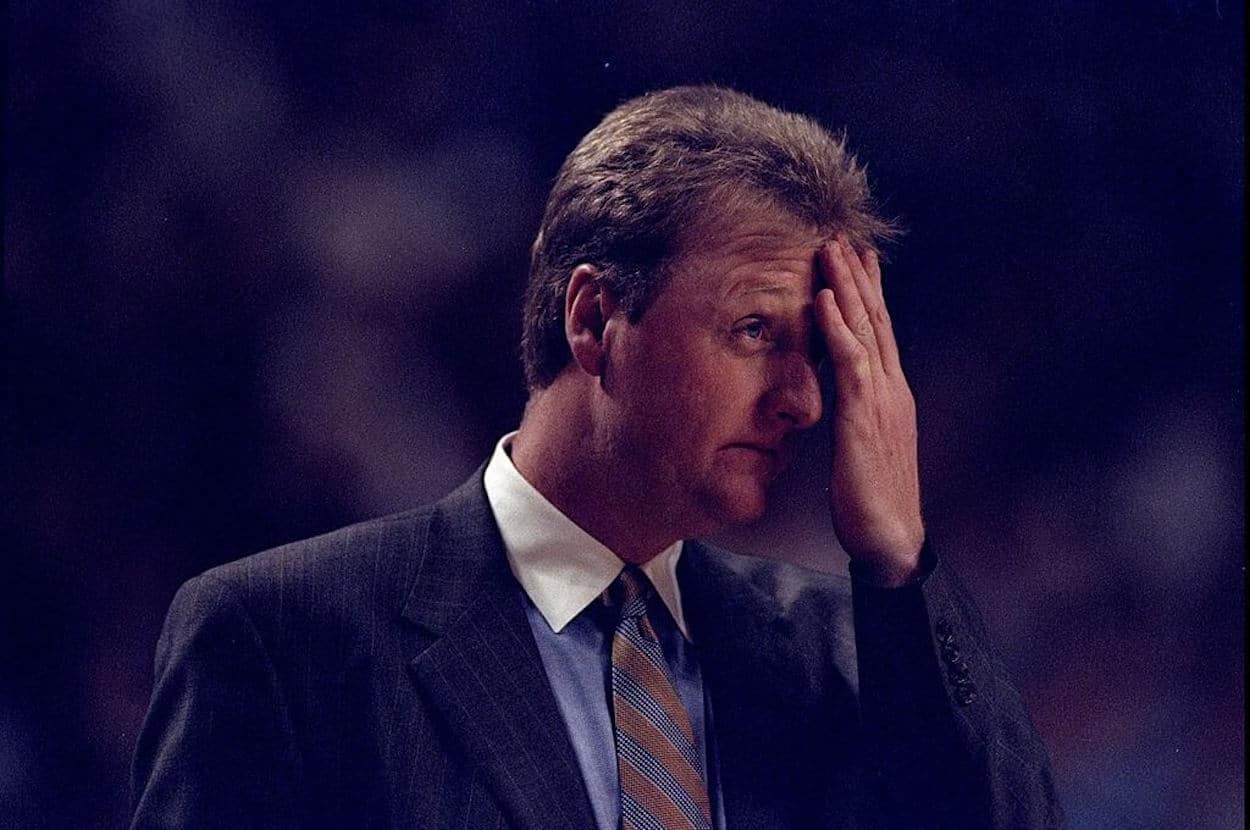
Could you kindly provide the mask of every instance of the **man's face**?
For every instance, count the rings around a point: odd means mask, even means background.
[[[675,264],[667,285],[635,325],[627,322],[623,314],[614,315],[605,330],[606,365],[602,381],[606,394],[607,428],[618,484],[643,497],[642,502],[659,505],[655,520],[678,523],[683,535],[705,534],[725,524],[756,520],[765,509],[765,487],[786,462],[793,434],[814,424],[821,416],[821,400],[814,362],[812,304],[815,291],[815,254],[822,240],[815,232],[780,211],[759,208],[741,212],[691,243]]]

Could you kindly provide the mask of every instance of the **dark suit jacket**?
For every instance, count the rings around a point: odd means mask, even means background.
[[[134,762],[135,828],[251,827],[512,828],[519,830],[590,830],[594,825],[585,789],[483,490],[480,473],[434,506],[361,524],[224,565],[186,583],[175,598],[157,648],[155,689]],[[712,704],[728,828],[881,827],[1054,827],[1060,823],[1045,753],[964,595],[945,565],[935,564],[920,588],[884,591],[775,563],[738,557],[692,541],[678,566],[683,602]]]

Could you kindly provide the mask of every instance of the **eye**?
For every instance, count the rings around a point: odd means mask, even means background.
[[[737,331],[748,339],[755,340],[762,340],[766,333],[766,326],[763,320],[757,317],[747,318],[738,325]]]

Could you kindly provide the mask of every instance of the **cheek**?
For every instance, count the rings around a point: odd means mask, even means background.
[[[699,378],[688,378],[679,397],[674,403],[671,411],[679,414],[682,424],[678,431],[684,433],[689,453],[707,454],[729,443],[750,439],[755,429],[755,410],[758,405],[759,393],[753,377],[744,375],[740,368],[732,366]]]
[[[630,359],[627,385],[621,384],[622,402],[633,413],[629,420],[651,433],[644,440],[652,445],[669,444],[668,454],[686,455],[705,454],[710,446],[741,438],[750,431],[754,409],[758,406],[763,382],[760,364],[726,355],[705,343],[670,343],[668,348],[627,355]]]

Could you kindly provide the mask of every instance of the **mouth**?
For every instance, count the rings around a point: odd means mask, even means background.
[[[764,460],[772,473],[776,473],[784,466],[785,460],[781,446],[777,445],[744,442],[729,444],[726,449],[741,450]]]
[[[729,445],[732,448],[743,449],[762,454],[775,459],[779,453],[778,448],[768,445],[745,443],[737,443]]]

